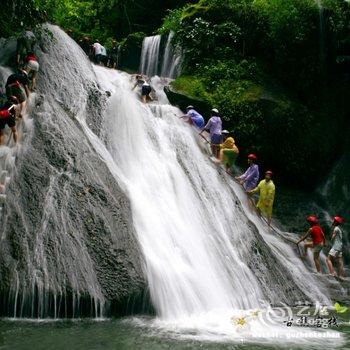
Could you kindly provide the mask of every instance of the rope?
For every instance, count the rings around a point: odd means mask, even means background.
[[[251,204],[254,208],[256,212],[263,221],[278,235],[286,241],[288,242],[296,245],[298,249],[299,254],[301,257],[300,249],[299,245],[294,241],[288,238],[283,235],[274,227],[270,224],[270,226],[266,218],[258,211],[254,202],[252,198],[248,197],[249,200]],[[224,169],[226,173],[227,174],[238,184],[241,186],[242,186],[240,182],[236,180],[234,176],[228,171],[221,166],[220,167]],[[210,140],[209,142],[200,132],[199,136],[203,138],[206,142],[210,144]]]

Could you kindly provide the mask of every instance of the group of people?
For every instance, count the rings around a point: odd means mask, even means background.
[[[339,216],[334,216],[332,220],[332,233],[331,238],[332,246],[328,253],[326,260],[327,265],[330,275],[341,279],[345,277],[344,273],[343,254],[343,233],[341,226],[344,220]],[[320,252],[325,248],[326,242],[326,238],[323,230],[319,224],[318,218],[314,215],[310,215],[307,219],[310,227],[306,233],[297,242],[298,246],[303,241],[310,237],[311,240],[304,244],[305,251],[304,258],[306,255],[307,249],[312,249],[313,253],[314,261],[317,272],[321,274]],[[336,274],[334,267],[334,262],[337,262],[338,270]]]
[[[217,164],[223,164],[230,175],[233,175],[233,167],[239,154],[239,150],[232,135],[233,133],[227,130],[223,130],[223,123],[218,110],[215,108],[211,110],[211,116],[206,124],[203,116],[191,105],[186,108],[186,115],[180,117],[199,131],[199,135],[203,136],[204,131],[209,131],[210,143],[212,155],[212,160]],[[241,184],[248,195],[259,194],[259,198],[256,207],[259,213],[266,218],[269,226],[271,225],[272,213],[275,194],[275,186],[272,180],[273,174],[271,170],[265,171],[265,178],[259,182],[260,173],[259,172],[259,166],[256,164],[257,160],[257,155],[252,153],[247,156],[248,168],[244,174],[235,177],[236,181]]]
[[[114,38],[112,42],[112,47],[108,51],[104,45],[102,45],[98,39],[93,42],[88,36],[84,36],[83,38],[79,40],[79,44],[87,56],[95,63],[99,65],[103,65],[114,69],[117,67],[119,58],[119,47],[116,40]]]
[[[35,39],[34,33],[29,28],[19,36],[17,40],[16,63],[18,67],[17,71],[8,77],[5,85],[6,93],[6,101],[0,107],[0,145],[2,145],[4,140],[4,130],[7,125],[11,130],[14,142],[17,143],[18,139],[18,135],[16,127],[17,121],[22,118],[30,93],[36,89],[36,81],[39,68],[38,59],[34,53]]]
[[[214,162],[218,164],[223,164],[230,175],[233,175],[233,166],[239,154],[239,150],[231,132],[222,129],[222,120],[219,115],[219,111],[215,108],[211,110],[211,116],[206,124],[203,116],[190,105],[187,107],[186,114],[182,118],[197,130],[202,137],[204,131],[208,131],[210,136],[210,144]],[[252,153],[247,156],[248,167],[244,174],[235,177],[236,181],[241,184],[248,195],[259,194],[259,198],[256,204],[257,211],[266,218],[269,226],[271,225],[272,212],[275,194],[275,186],[272,180],[273,173],[270,169],[265,172],[265,178],[259,182],[260,173],[256,154]],[[326,260],[329,272],[332,276],[336,276],[340,278],[344,278],[344,267],[342,257],[342,245],[343,233],[340,227],[344,219],[339,216],[333,217],[331,242],[333,242]],[[325,246],[326,241],[325,236],[316,216],[310,215],[307,219],[311,226],[307,233],[295,244],[299,245],[304,240],[309,239],[305,245],[305,256],[308,248],[313,248],[314,260],[316,269],[320,274],[321,268],[319,254]],[[338,275],[336,273],[333,265],[335,261],[338,266]]]

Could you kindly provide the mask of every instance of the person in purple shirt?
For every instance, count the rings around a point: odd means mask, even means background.
[[[248,157],[248,162],[249,166],[245,173],[242,175],[238,177],[236,177],[236,180],[243,186],[246,191],[250,191],[256,187],[259,180],[259,168],[257,164],[254,163],[257,161],[257,156],[254,154],[249,154]]]
[[[220,144],[223,142],[222,131],[222,121],[220,117],[219,118],[219,113],[217,109],[212,109],[211,112],[211,117],[208,122],[205,126],[200,134],[205,130],[209,130],[210,136],[211,149],[213,154],[217,159],[219,155]]]
[[[198,129],[202,130],[204,128],[205,122],[203,116],[196,111],[193,106],[188,106],[187,109],[187,114],[180,118],[187,118],[186,122],[187,122],[191,125],[193,125]]]

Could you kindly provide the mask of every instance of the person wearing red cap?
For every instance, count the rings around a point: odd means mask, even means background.
[[[259,199],[257,204],[257,208],[259,212],[267,218],[268,223],[269,227],[271,225],[272,213],[273,206],[275,194],[275,186],[272,180],[272,175],[273,175],[272,171],[266,171],[265,175],[265,179],[261,181],[257,187],[252,190],[246,192],[249,194],[259,193]]]
[[[14,142],[17,143],[18,135],[17,136],[16,121],[16,114],[17,110],[18,100],[15,96],[11,96],[8,100],[4,105],[0,107],[0,146],[3,144],[4,132],[6,125],[11,129]]]
[[[304,246],[305,250],[305,255],[308,248],[312,248],[313,250],[314,261],[317,272],[321,274],[321,267],[319,255],[323,248],[326,242],[324,233],[321,227],[319,226],[317,217],[314,215],[310,215],[307,220],[311,226],[307,232],[297,243],[297,246],[301,242],[305,240],[306,238],[311,237],[312,241],[307,242]]]
[[[257,186],[260,174],[259,173],[259,168],[257,164],[255,164],[257,160],[257,156],[254,154],[249,154],[247,158],[248,158],[248,163],[249,167],[243,175],[236,177],[236,180],[244,187],[245,191],[249,191],[253,189]]]
[[[343,232],[339,226],[343,223],[343,218],[339,216],[334,216],[332,225],[333,231],[331,239],[333,242],[332,248],[329,252],[326,260],[329,272],[332,276],[337,276],[334,269],[332,260],[336,260],[338,265],[338,277],[340,278],[344,277],[344,266],[342,256],[343,236]]]

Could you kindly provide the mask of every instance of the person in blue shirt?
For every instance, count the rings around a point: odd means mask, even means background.
[[[203,116],[196,111],[193,106],[189,106],[185,109],[187,110],[187,114],[180,118],[186,118],[186,122],[187,122],[192,125],[193,125],[198,129],[203,129],[205,125],[205,122]]]

